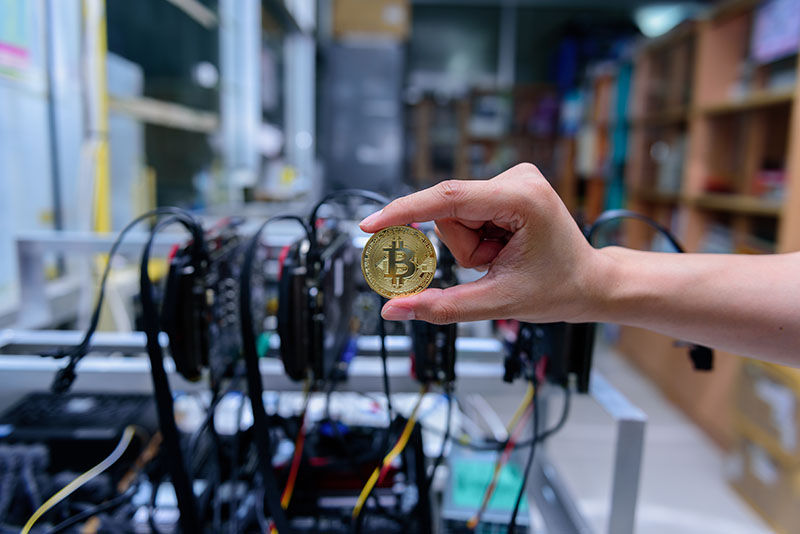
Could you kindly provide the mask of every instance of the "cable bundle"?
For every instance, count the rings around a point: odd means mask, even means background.
[[[352,514],[353,519],[358,519],[367,500],[376,485],[381,483],[389,471],[395,459],[402,453],[408,442],[417,420],[417,414],[420,406],[428,387],[424,385],[416,402],[399,438],[393,447],[382,461],[380,466],[375,468],[361,492],[354,507]]]

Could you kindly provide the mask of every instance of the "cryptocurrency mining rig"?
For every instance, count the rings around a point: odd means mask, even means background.
[[[401,229],[385,244],[371,245],[350,220],[363,205],[383,206],[389,199],[364,190],[341,190],[324,197],[307,215],[278,215],[257,223],[230,217],[210,223],[178,208],[159,208],[137,218],[121,231],[108,251],[92,316],[85,332],[17,332],[0,339],[0,353],[38,352],[52,371],[49,390],[25,394],[0,415],[0,533],[110,532],[427,533],[494,532],[585,532],[587,527],[547,460],[542,444],[566,424],[572,391],[592,394],[618,422],[620,435],[634,442],[632,458],[617,459],[618,482],[634,488],[633,495],[617,493],[611,506],[617,532],[631,531],[644,420],[605,380],[590,373],[595,326],[497,321],[491,339],[458,338],[459,325],[434,325],[418,321],[386,324],[379,314],[386,291],[373,292],[366,269],[377,269],[389,292],[403,280],[443,288],[459,283],[458,267],[448,249],[426,227]],[[97,331],[106,284],[116,253],[132,249],[125,239],[139,239],[139,290],[135,300],[137,333],[112,335]],[[500,428],[470,391],[503,384],[522,380],[527,388],[509,425]],[[168,251],[165,275],[151,280],[151,258],[166,227],[184,229]],[[549,422],[544,404],[562,390],[563,410],[555,422]],[[298,228],[293,238],[276,240],[271,232],[278,222]],[[411,243],[432,249],[418,262]],[[708,366],[708,356],[693,347],[695,363]],[[146,222],[150,225],[145,235],[131,231]],[[126,361],[124,372],[105,362]]]

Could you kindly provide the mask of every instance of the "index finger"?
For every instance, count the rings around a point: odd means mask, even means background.
[[[390,203],[380,211],[364,219],[360,224],[362,231],[373,233],[385,227],[446,218],[467,218],[471,220],[493,220],[500,210],[503,199],[496,192],[494,184],[486,180],[447,180],[427,189],[397,199]]]

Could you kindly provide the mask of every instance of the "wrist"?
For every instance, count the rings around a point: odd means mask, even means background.
[[[573,322],[620,322],[619,314],[620,304],[623,299],[625,281],[629,275],[624,272],[628,261],[623,258],[630,250],[620,247],[606,247],[599,249],[592,249],[590,259],[584,272],[582,288],[583,306],[583,312]]]

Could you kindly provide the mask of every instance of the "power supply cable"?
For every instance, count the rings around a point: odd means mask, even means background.
[[[230,393],[240,385],[240,381],[244,376],[244,372],[237,371],[225,388],[217,395],[213,398],[206,411],[206,416],[190,437],[188,443],[187,450],[192,451],[196,450],[198,441],[202,435],[209,427],[219,403]]]
[[[362,511],[363,507],[370,495],[376,485],[383,481],[391,466],[394,461],[402,452],[408,443],[417,420],[418,411],[422,401],[428,389],[428,385],[424,385],[421,390],[417,400],[399,438],[394,446],[384,458],[380,466],[375,468],[361,492],[352,513],[352,517],[357,520]]]
[[[442,440],[440,451],[433,463],[430,473],[425,482],[425,486],[429,491],[435,478],[436,471],[443,461],[446,453],[447,444],[450,438],[452,423],[452,413],[454,401],[453,398],[452,386],[448,384],[445,387],[445,393],[448,401],[446,414],[445,429]]]
[[[379,324],[380,352],[380,357],[382,365],[382,376],[384,392],[386,398],[389,427],[394,419],[394,412],[391,397],[390,382],[390,378],[388,370],[388,351],[386,341],[386,329],[385,320],[380,313],[379,309]],[[381,304],[383,305],[385,299],[381,298]]]
[[[179,520],[183,533],[201,532],[197,504],[180,441],[180,436],[175,419],[173,398],[163,360],[163,352],[159,339],[160,330],[159,319],[160,315],[156,307],[153,286],[148,269],[152,244],[158,232],[165,227],[176,222],[184,226],[192,235],[192,265],[197,276],[202,273],[206,259],[202,227],[191,217],[180,215],[161,220],[152,230],[142,254],[140,268],[140,296],[142,308],[143,327],[146,335],[146,343],[160,428],[167,457],[171,460],[167,463],[180,512]]]
[[[307,377],[304,389],[304,397],[303,406],[300,417],[300,425],[294,443],[294,449],[290,463],[289,472],[285,486],[281,495],[281,506],[285,511],[289,507],[296,483],[300,465],[302,460],[303,450],[306,437],[306,416],[310,399],[311,389],[311,379]],[[271,525],[269,530],[270,534],[278,534],[275,526]]]
[[[506,534],[514,534],[516,526],[516,522],[521,503],[526,491],[526,488],[534,460],[538,438],[538,428],[539,422],[538,417],[537,394],[535,387],[532,400],[533,424],[533,431],[532,442],[529,454],[524,471],[522,482],[516,498],[511,517]]]
[[[280,502],[280,493],[271,460],[272,442],[267,415],[263,403],[263,388],[256,346],[256,337],[253,324],[251,298],[251,284],[253,264],[260,236],[267,225],[282,220],[295,220],[301,225],[310,241],[312,233],[302,218],[291,215],[279,215],[264,221],[249,241],[245,250],[240,280],[240,320],[243,354],[247,372],[248,395],[250,399],[253,416],[253,428],[256,445],[261,452],[258,456],[258,463],[263,481],[267,506],[279,533],[284,534],[291,534],[292,530]]]
[[[590,244],[594,245],[593,239],[598,229],[612,221],[627,219],[637,220],[643,222],[655,230],[667,240],[677,253],[684,253],[685,250],[671,231],[653,219],[642,214],[626,209],[616,209],[602,212],[586,232],[586,237]]]
[[[559,419],[554,426],[537,434],[536,438],[531,438],[517,443],[515,447],[517,449],[525,448],[533,445],[534,443],[539,444],[544,442],[562,429],[568,419],[570,411],[572,392],[568,385],[563,385],[562,390],[564,394],[563,406]],[[502,443],[498,443],[498,446],[502,446]]]
[[[73,347],[42,355],[42,356],[60,358],[68,357],[69,361],[66,366],[60,369],[56,374],[51,386],[51,390],[56,393],[63,393],[69,390],[76,377],[76,366],[90,349],[91,339],[97,328],[101,310],[104,299],[107,280],[110,273],[113,258],[127,233],[141,222],[154,217],[159,217],[168,215],[192,218],[189,213],[178,208],[170,207],[162,207],[144,213],[132,220],[118,234],[109,251],[105,266],[100,281],[98,294],[88,327],[80,343]]]
[[[44,534],[57,534],[66,530],[70,527],[101,513],[112,510],[130,500],[137,490],[137,486],[131,486],[126,491],[115,497],[105,502],[87,509],[57,524]]]
[[[306,434],[306,419],[311,390],[311,380],[308,378],[305,386],[303,407],[300,417],[300,427],[294,445],[294,451],[290,466],[290,470],[284,490],[281,496],[281,505],[284,509],[288,509],[292,496],[298,475]]]
[[[114,450],[103,460],[98,464],[77,477],[44,502],[31,516],[22,528],[19,534],[28,534],[31,530],[36,522],[48,511],[66,498],[86,483],[93,479],[105,471],[115,463],[124,453],[131,443],[136,432],[133,426],[126,427],[120,440]]]
[[[241,429],[244,412],[245,402],[245,396],[240,393],[235,419],[236,423],[235,432],[233,436],[233,445],[230,457],[231,466],[230,469],[231,473],[230,480],[234,489],[231,496],[232,508],[235,512],[239,507],[239,502],[238,495],[235,488],[240,476],[241,467],[239,453],[240,455],[241,437],[242,433]],[[232,534],[236,534],[239,532],[238,515],[234,512],[231,517],[230,526],[230,530]]]
[[[533,402],[535,398],[536,391],[533,385],[529,384],[526,394],[513,416],[507,427],[509,438],[505,441],[503,449],[497,459],[489,482],[484,493],[479,509],[467,522],[467,528],[471,530],[475,530],[481,519],[495,490],[501,471],[508,461],[521,432],[525,427],[523,420],[533,408]]]
[[[351,198],[359,198],[373,202],[377,204],[388,204],[390,199],[378,193],[362,189],[342,189],[330,193],[321,199],[313,208],[309,217],[309,222],[312,233],[311,246],[311,250],[316,250],[317,246],[316,234],[319,211],[322,206],[335,200]]]

